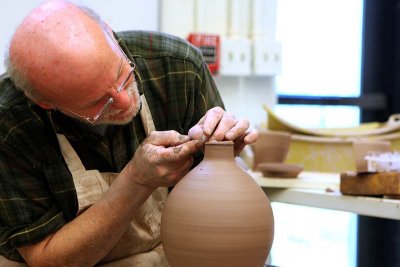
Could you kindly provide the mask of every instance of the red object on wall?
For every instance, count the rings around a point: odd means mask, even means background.
[[[209,68],[211,73],[215,75],[218,73],[220,64],[220,39],[219,35],[213,34],[196,33],[192,33],[188,36],[187,40],[202,51],[203,57]]]

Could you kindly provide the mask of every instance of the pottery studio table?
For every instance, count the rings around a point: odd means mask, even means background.
[[[340,178],[340,173],[329,173],[303,172],[299,174],[298,178],[270,178],[264,177],[260,172],[250,172],[254,179],[262,188],[271,202],[278,202],[305,206],[330,209],[355,213],[361,215],[400,220],[400,199],[391,199],[372,197],[342,195],[339,190]]]

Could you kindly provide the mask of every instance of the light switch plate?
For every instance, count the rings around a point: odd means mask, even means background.
[[[258,75],[264,75],[271,76],[276,75],[281,73],[282,65],[282,48],[280,43],[275,41],[262,40],[260,41],[253,41],[252,48],[252,62],[253,74]]]
[[[251,74],[251,41],[247,39],[239,39],[221,38],[221,50],[220,75],[230,75],[243,76]]]

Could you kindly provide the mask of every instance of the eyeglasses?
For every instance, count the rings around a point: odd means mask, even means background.
[[[125,58],[130,66],[130,69],[128,75],[123,81],[121,85],[117,87],[116,93],[113,97],[109,97],[105,104],[94,116],[90,117],[81,115],[74,112],[70,111],[69,112],[87,121],[92,124],[96,122],[100,118],[107,112],[115,100],[115,99],[127,85],[128,82],[133,74],[136,67],[136,65],[131,61],[129,59],[125,53],[119,45],[115,40],[115,39],[111,37],[109,33],[106,31],[108,37],[112,40],[114,40],[114,42],[117,46],[119,49],[121,53]]]
[[[130,61],[128,61],[128,62],[130,66],[130,70],[128,75],[124,80],[122,84],[118,87],[116,93],[113,97],[109,97],[105,104],[93,117],[89,117],[80,115],[73,113],[77,115],[91,123],[95,123],[98,119],[108,111],[110,107],[121,92],[126,86],[130,78],[133,74],[135,67],[134,63]]]

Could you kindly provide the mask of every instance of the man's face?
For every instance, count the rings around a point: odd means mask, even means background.
[[[95,125],[106,124],[123,125],[129,123],[138,114],[140,107],[140,100],[137,85],[133,75],[130,75],[130,78],[123,84],[113,87],[121,89],[120,93],[102,95],[99,97],[95,97],[93,101],[87,105],[85,104],[80,104],[85,108],[79,108],[78,110],[71,108],[67,109],[67,108],[58,107],[59,110],[67,115],[75,118],[82,122]],[[112,102],[111,104],[107,103],[111,96]],[[98,119],[95,116],[100,115]],[[92,118],[96,118],[94,122]],[[107,106],[106,110],[103,109]],[[113,91],[117,91],[115,88]]]
[[[101,117],[99,119],[95,124],[107,124],[122,125],[127,124],[132,121],[132,119],[136,116],[139,111],[140,107],[140,100],[136,81],[134,80],[127,85],[124,89],[129,98],[131,104],[125,109],[116,109],[111,106],[109,110]],[[84,120],[80,118],[81,121]]]
[[[136,115],[140,108],[140,100],[137,85],[134,74],[136,65],[130,61],[116,40],[112,37],[112,33],[105,32],[106,39],[112,52],[108,59],[103,67],[104,71],[104,75],[100,75],[88,88],[84,88],[82,93],[87,95],[83,96],[82,102],[77,107],[81,110],[62,108],[58,108],[63,112],[83,122],[93,124],[116,124],[121,125],[129,123]]]

